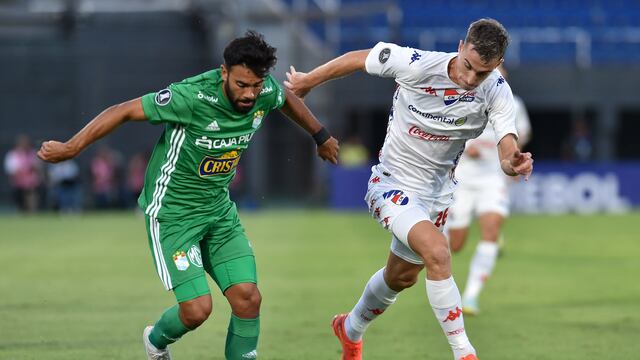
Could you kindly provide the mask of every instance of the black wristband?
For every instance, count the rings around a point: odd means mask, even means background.
[[[312,135],[313,138],[318,146],[322,145],[323,144],[328,140],[329,140],[331,136],[327,129],[323,126],[319,131]]]

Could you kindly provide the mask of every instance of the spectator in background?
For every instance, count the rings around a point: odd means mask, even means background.
[[[355,135],[349,136],[345,143],[341,146],[341,150],[339,154],[339,162],[340,166],[348,168],[353,168],[358,167],[365,166],[369,164],[369,156],[367,148],[363,144],[359,136]]]
[[[568,140],[564,145],[564,158],[567,160],[579,162],[587,162],[592,160],[593,150],[593,145],[590,127],[587,121],[581,117],[572,122],[572,128],[570,136]]]
[[[53,208],[65,213],[73,213],[80,212],[82,208],[82,202],[80,184],[79,168],[77,164],[73,159],[69,161],[48,165],[48,174],[51,200]]]
[[[126,188],[127,197],[126,202],[126,207],[137,207],[137,199],[140,194],[144,184],[145,171],[146,171],[148,155],[142,152],[138,152],[130,160],[127,167]]]
[[[492,273],[497,260],[503,224],[509,213],[508,177],[500,169],[498,148],[493,128],[487,126],[479,137],[467,141],[464,152],[454,172],[459,184],[454,194],[454,202],[450,208],[447,225],[450,247],[453,252],[461,251],[467,239],[472,221],[477,218],[481,236],[472,259],[465,289],[462,295],[463,313],[467,315],[477,315],[479,311],[478,299],[485,283]],[[518,96],[514,95],[515,122],[518,135],[517,144],[522,149],[531,137],[531,125],[524,103]],[[508,73],[502,65],[498,68],[504,78],[508,80]]]
[[[99,209],[104,209],[112,207],[116,204],[118,193],[117,171],[118,163],[118,156],[107,146],[101,146],[91,161],[92,187],[92,191],[95,207]]]
[[[10,179],[10,184],[12,188],[12,195],[17,206],[21,211],[28,212],[35,212],[39,206],[39,188],[42,182],[41,163],[37,158],[36,153],[31,144],[29,137],[25,135],[21,135],[17,137],[14,148],[6,154],[4,164],[5,170]]]

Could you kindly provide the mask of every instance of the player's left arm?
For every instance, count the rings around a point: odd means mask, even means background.
[[[280,109],[281,112],[311,134],[316,142],[318,156],[324,160],[327,160],[334,164],[337,164],[337,157],[339,146],[337,139],[331,136],[328,131],[315,117],[301,99],[288,89],[285,89],[285,101],[283,105]]]
[[[501,167],[504,173],[510,176],[524,175],[526,181],[527,181],[533,170],[533,159],[531,153],[529,152],[522,153],[517,144],[517,139],[515,135],[511,133],[509,133],[502,138],[498,144],[498,147]]]

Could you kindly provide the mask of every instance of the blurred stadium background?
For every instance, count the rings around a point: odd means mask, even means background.
[[[44,139],[65,140],[105,107],[164,87],[170,83],[220,65],[221,51],[229,40],[250,28],[256,29],[278,48],[279,63],[273,74],[280,80],[291,63],[302,72],[344,51],[371,47],[379,40],[441,51],[455,51],[468,23],[480,17],[493,17],[505,24],[513,39],[506,58],[512,89],[525,100],[533,126],[533,139],[527,148],[536,156],[537,177],[513,206],[526,212],[621,211],[640,203],[640,190],[632,185],[640,179],[640,149],[635,138],[640,130],[640,97],[637,90],[637,74],[640,69],[640,2],[628,0],[596,1],[421,1],[257,0],[253,1],[177,0],[0,0],[0,72],[2,80],[0,154],[6,155],[20,134],[28,135],[35,147]],[[234,187],[239,204],[248,208],[281,204],[361,207],[360,192],[352,191],[363,176],[352,166],[335,169],[318,162],[309,136],[274,113],[241,162],[241,173]],[[306,101],[344,145],[362,145],[367,154],[344,159],[347,166],[373,161],[384,138],[393,82],[362,74],[318,88]],[[81,208],[132,206],[136,190],[136,177],[161,129],[143,124],[128,124],[82,154],[78,160]],[[42,165],[39,208],[57,207],[55,184],[66,172],[60,169],[54,175]],[[6,175],[0,178],[0,208],[12,209],[11,188]]]
[[[259,30],[278,51],[279,62],[272,74],[281,81],[290,64],[303,72],[345,51],[371,47],[379,40],[431,50],[454,52],[469,23],[480,17],[494,17],[508,27],[512,40],[506,59],[511,87],[526,102],[534,135],[526,149],[534,153],[536,169],[530,183],[513,185],[515,216],[506,224],[507,253],[486,293],[484,316],[468,323],[478,348],[491,359],[610,359],[637,358],[640,346],[634,338],[640,331],[640,287],[622,282],[622,273],[637,280],[639,251],[640,151],[636,135],[640,132],[640,2],[632,0],[463,0],[459,1],[249,0],[0,0],[0,154],[3,158],[25,135],[35,148],[48,139],[66,140],[105,107],[166,87],[171,83],[220,65],[225,44],[249,28]],[[0,177],[0,240],[5,258],[0,267],[0,359],[137,359],[142,353],[138,332],[174,299],[171,295],[159,296],[161,289],[151,265],[142,224],[132,210],[146,159],[162,129],[146,124],[126,124],[82,154],[75,163],[52,167],[36,162],[37,176],[25,183],[34,190],[27,204],[44,215],[21,216],[6,169]],[[344,163],[337,168],[318,161],[311,138],[277,113],[272,113],[244,156],[232,192],[257,253],[264,296],[264,333],[261,342],[264,359],[336,359],[337,344],[329,334],[328,321],[333,313],[350,309],[366,280],[385,260],[388,235],[368,219],[362,199],[370,166],[383,141],[394,82],[359,74],[316,89],[305,101],[341,141]],[[425,303],[423,286],[416,286],[369,331],[368,359],[420,358],[426,351],[434,359],[449,358],[449,352]],[[221,315],[179,345],[178,358],[220,358],[227,316]],[[473,246],[453,259],[456,277],[461,287]],[[56,211],[90,213],[82,216],[58,217]],[[389,342],[391,328],[403,337]],[[229,312],[225,304],[213,311]],[[218,293],[215,305],[224,304]]]

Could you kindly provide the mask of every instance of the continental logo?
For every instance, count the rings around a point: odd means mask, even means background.
[[[238,151],[234,150],[223,154],[222,156],[216,158],[208,156],[204,157],[199,167],[199,173],[201,177],[224,174],[228,174],[229,173],[236,168],[240,158]]]

